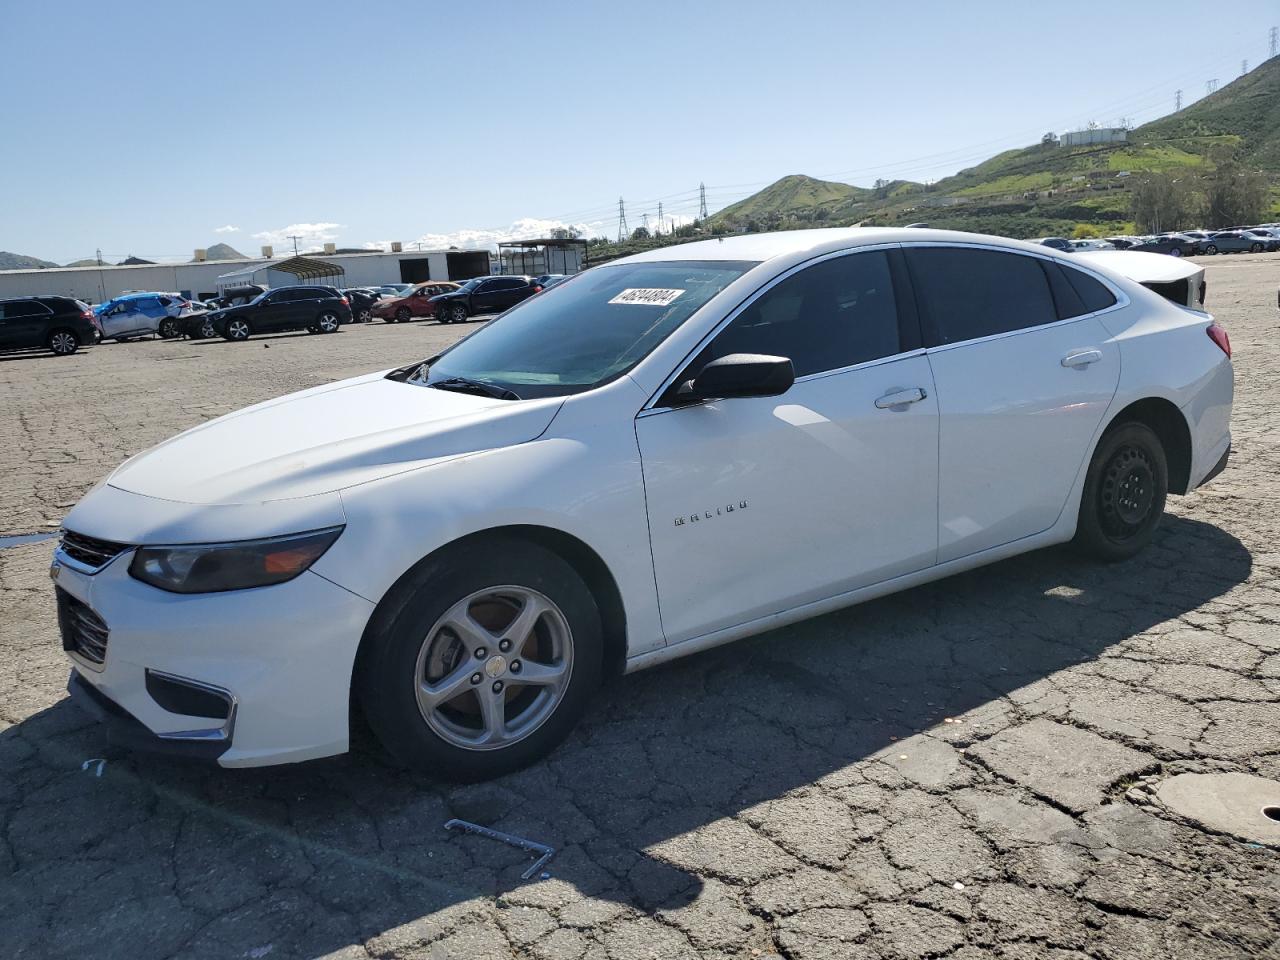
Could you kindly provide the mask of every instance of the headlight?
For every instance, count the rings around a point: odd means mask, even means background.
[[[137,579],[166,591],[185,594],[219,592],[278,584],[292,579],[306,570],[319,559],[338,537],[344,528],[338,526],[310,532],[266,539],[215,544],[181,545],[138,548],[129,567],[130,574]]]

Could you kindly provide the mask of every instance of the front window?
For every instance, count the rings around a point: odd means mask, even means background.
[[[433,384],[458,378],[504,389],[522,398],[566,395],[594,388],[628,371],[718,293],[757,264],[747,261],[677,261],[636,263],[600,266],[526,301],[446,351],[414,375],[410,382]]]

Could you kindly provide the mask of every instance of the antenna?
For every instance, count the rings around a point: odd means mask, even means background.
[[[700,183],[699,187],[700,199],[699,220],[705,220],[708,216],[705,183]],[[1275,54],[1274,52],[1276,43],[1276,31],[1273,27],[1272,34],[1273,57]]]
[[[1183,91],[1179,89],[1175,91],[1175,112],[1182,110],[1182,101]]]
[[[624,202],[621,196],[618,202],[619,215],[618,226],[618,242],[622,242],[626,238],[628,234]]]
[[[1217,90],[1218,82],[1217,78],[1206,80],[1206,95],[1211,95]]]

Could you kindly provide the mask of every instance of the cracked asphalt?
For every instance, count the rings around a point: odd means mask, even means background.
[[[402,773],[383,759],[365,734],[349,756],[292,767],[233,771],[160,761],[106,749],[100,730],[69,703],[47,572],[51,541],[0,550],[0,956],[143,958],[640,958],[735,957],[1067,960],[1280,957],[1280,850],[1202,831],[1161,805],[1152,786],[1179,772],[1235,771],[1280,780],[1280,469],[1276,290],[1280,256],[1209,258],[1209,306],[1229,329],[1236,352],[1235,454],[1227,472],[1193,496],[1175,499],[1150,551],[1120,566],[1095,566],[1054,548],[627,677],[602,692],[579,731],[546,762],[495,782],[458,788]],[[0,358],[0,531],[16,534],[50,530],[75,499],[119,461],[185,427],[266,397],[424,356],[471,328],[416,325],[352,327],[333,337],[284,336],[241,344],[152,341],[99,347],[72,358]],[[444,832],[449,817],[468,819],[556,846],[549,879],[521,882],[526,856],[487,839]],[[106,758],[100,777],[80,766],[88,758]]]

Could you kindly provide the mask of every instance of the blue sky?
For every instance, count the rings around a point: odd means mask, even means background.
[[[247,253],[290,232],[351,247],[384,241],[469,242],[564,221],[613,232],[620,194],[633,229],[647,213],[696,214],[698,182],[705,182],[712,210],[791,172],[868,185],[878,178],[937,179],[1005,148],[1032,143],[1043,133],[1128,117],[1139,123],[1171,111],[1178,87],[1189,104],[1213,77],[1223,84],[1267,56],[1267,30],[1280,22],[1280,2],[897,2],[606,2],[467,3],[307,2],[24,3],[2,0],[0,13],[9,42],[0,63],[0,125],[7,145],[0,152],[0,248],[62,262],[91,255],[190,258],[192,248],[224,240]]]

